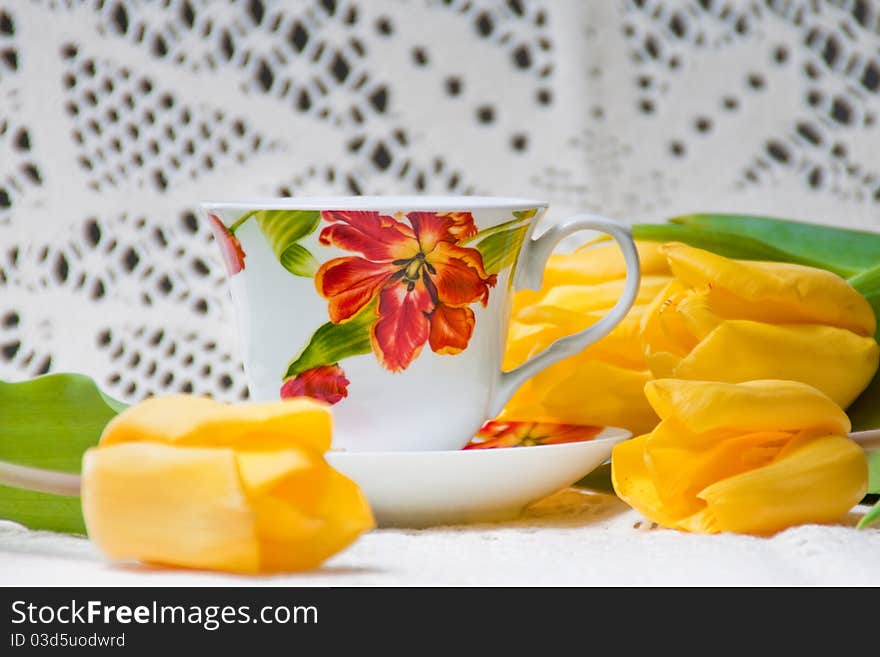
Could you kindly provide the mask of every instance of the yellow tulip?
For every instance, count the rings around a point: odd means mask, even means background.
[[[652,432],[615,446],[612,457],[612,477],[615,491],[628,504],[662,526],[703,533],[731,532],[769,534],[797,524],[831,522],[841,517],[864,496],[867,488],[867,464],[863,450],[847,436],[851,425],[845,413],[825,394],[801,382],[762,380],[738,384],[662,379],[647,383],[644,393],[662,420]]]
[[[637,243],[642,267],[641,287],[635,305],[625,319],[607,336],[578,355],[548,368],[526,383],[507,404],[501,415],[504,419],[569,424],[592,424],[621,426],[636,432],[648,431],[658,420],[643,394],[644,384],[652,378],[645,361],[640,340],[640,326],[645,309],[670,280],[666,258],[658,244],[650,242]],[[622,293],[626,269],[622,257],[615,244],[589,244],[572,254],[550,256],[541,291],[521,291],[515,296],[504,367],[511,370],[561,337],[589,327],[607,313]]]
[[[299,399],[273,403],[228,405],[197,397],[179,396],[150,399],[121,413],[106,426],[98,447],[88,450],[83,461],[82,508],[90,538],[111,558],[244,573],[304,570],[315,567],[375,525],[363,494],[354,483],[331,468],[323,458],[331,442],[331,419],[328,407],[317,401]]]
[[[642,328],[646,362],[655,377],[736,382],[770,378],[805,382],[825,393],[845,409],[869,383],[877,369],[880,349],[873,337],[876,323],[870,304],[843,279],[827,271],[793,264],[733,260],[682,244],[666,244],[664,248],[674,279],[647,310]]]

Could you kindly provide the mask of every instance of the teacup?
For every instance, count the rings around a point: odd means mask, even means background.
[[[531,237],[547,203],[528,199],[484,197],[362,196],[202,203],[227,265],[250,393],[258,401],[307,395],[334,404],[334,448],[352,451],[454,450],[462,448],[485,421],[496,415],[520,384],[551,365],[577,353],[605,335],[624,317],[636,297],[639,277],[638,255],[628,227],[603,217],[583,214],[553,226],[536,238]],[[506,372],[501,369],[512,296],[516,289],[539,289],[546,260],[562,238],[585,230],[606,232],[618,242],[628,266],[623,294],[609,313],[589,328],[561,339],[519,367]]]

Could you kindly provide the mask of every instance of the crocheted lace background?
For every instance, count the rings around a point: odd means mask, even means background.
[[[863,0],[670,1],[646,0],[329,0],[273,2],[268,0],[0,0],[0,379],[16,380],[55,370],[92,374],[109,393],[126,400],[173,391],[208,393],[223,399],[246,398],[224,270],[196,204],[204,198],[333,193],[477,193],[543,197],[554,203],[550,221],[583,209],[634,222],[698,210],[748,211],[862,227],[880,227],[880,135],[876,125],[880,108],[880,3]]]

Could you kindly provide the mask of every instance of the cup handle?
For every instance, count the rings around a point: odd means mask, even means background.
[[[500,379],[490,406],[490,417],[496,417],[515,391],[524,383],[542,370],[564,359],[580,353],[588,346],[605,336],[623,319],[633,305],[639,289],[640,271],[639,256],[629,228],[623,224],[597,215],[578,215],[550,228],[538,238],[528,240],[523,246],[519,260],[520,266],[515,273],[514,283],[517,289],[540,289],[547,260],[558,243],[564,238],[573,233],[586,230],[605,232],[615,240],[622,251],[626,267],[626,275],[623,293],[611,310],[600,320],[591,326],[577,333],[558,339],[543,351],[510,371],[500,373]]]

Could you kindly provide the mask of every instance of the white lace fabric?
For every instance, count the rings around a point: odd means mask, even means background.
[[[539,503],[517,521],[500,524],[410,529],[381,529],[370,532],[314,572],[258,577],[239,577],[224,574],[165,569],[150,565],[108,563],[86,539],[45,532],[30,532],[12,524],[0,522],[0,580],[5,584],[111,586],[263,585],[300,586],[812,586],[819,585],[880,586],[875,557],[880,546],[880,531],[854,531],[855,514],[841,520],[841,525],[795,527],[770,538],[731,535],[707,536],[655,528],[615,497],[568,490]]]
[[[652,220],[695,210],[747,211],[876,228],[880,181],[876,164],[880,78],[879,8],[872,2],[577,1],[473,0],[160,1],[0,1],[0,6],[0,378],[16,380],[48,371],[74,370],[91,374],[112,394],[129,401],[162,392],[191,391],[230,400],[247,396],[236,347],[223,268],[196,206],[204,198],[335,193],[478,193],[544,197],[554,203],[551,218],[582,209],[628,220]]]
[[[196,205],[200,199],[282,195],[378,193],[496,194],[545,198],[552,203],[550,221],[583,210],[631,221],[650,221],[693,211],[738,211],[878,229],[880,202],[880,3],[867,0],[556,0],[0,0],[0,379],[19,380],[54,370],[89,373],[110,394],[130,402],[152,394],[193,392],[230,400],[248,397],[235,338],[224,267]]]

